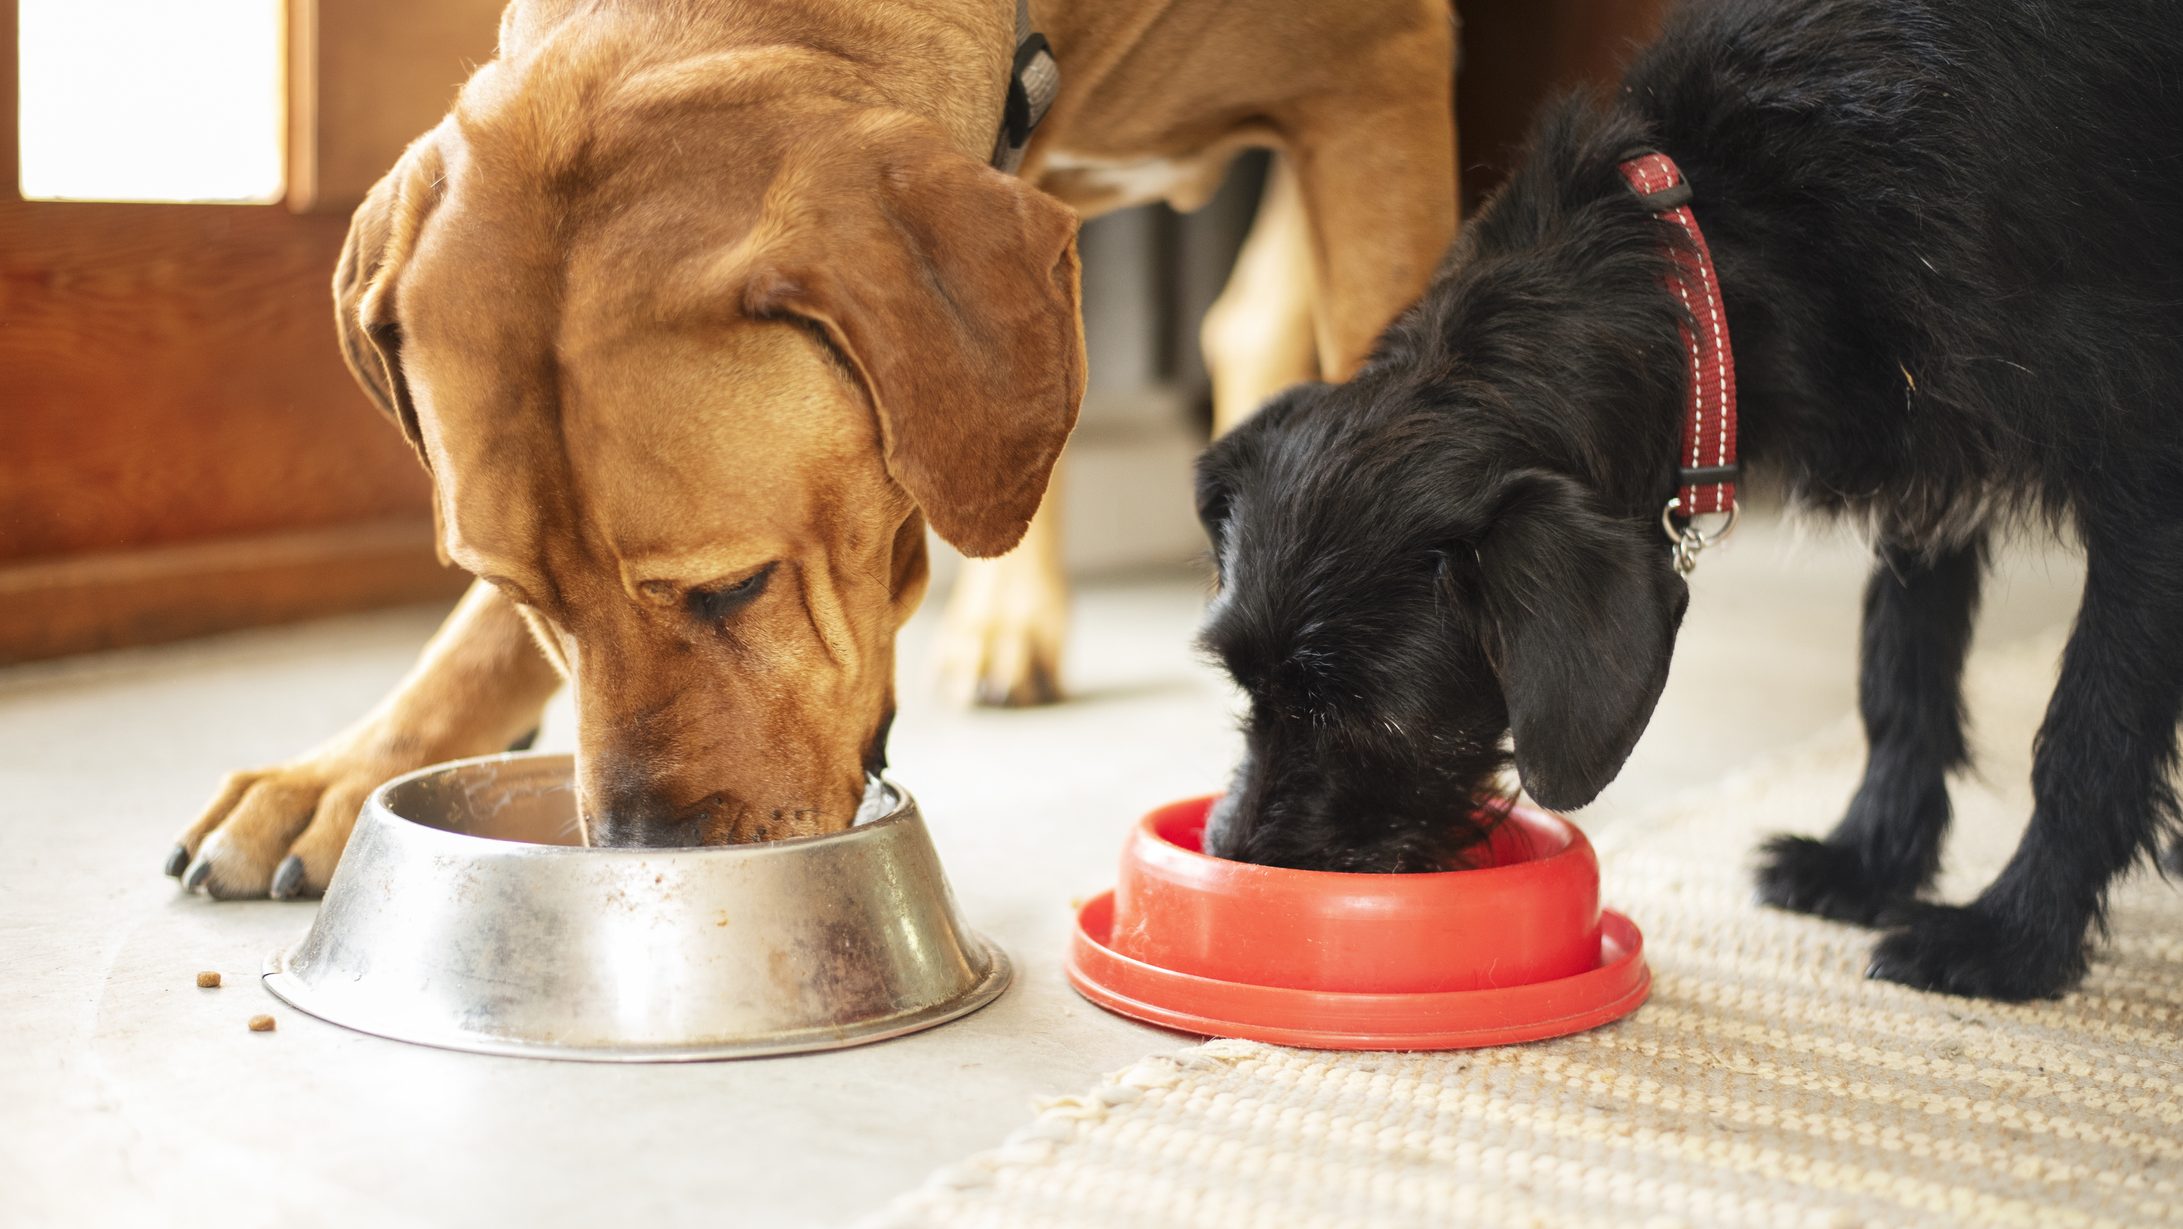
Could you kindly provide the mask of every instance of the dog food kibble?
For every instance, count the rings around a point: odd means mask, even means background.
[[[221,986],[222,980],[221,974],[216,971],[203,971],[196,974],[196,987],[201,988],[217,988]]]
[[[276,1022],[273,1016],[261,1014],[251,1018],[247,1024],[251,1032],[269,1032],[275,1030]]]

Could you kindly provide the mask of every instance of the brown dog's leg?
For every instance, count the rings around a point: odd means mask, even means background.
[[[1310,231],[1294,169],[1286,158],[1275,159],[1248,235],[1222,292],[1207,312],[1199,336],[1212,387],[1215,434],[1226,433],[1281,389],[1314,378],[1318,371],[1312,307],[1312,249]]]
[[[166,868],[192,890],[201,887],[216,898],[313,895],[324,890],[366,795],[390,777],[442,760],[501,751],[536,725],[540,710],[561,682],[515,608],[487,583],[475,582],[427,646],[418,663],[389,696],[357,723],[293,761],[230,775],[204,813],[180,837]]]
[[[943,694],[958,703],[1013,707],[1052,703],[1061,699],[1059,671],[1068,618],[1068,592],[1062,560],[1059,507],[1064,465],[1057,464],[1038,510],[1018,547],[996,559],[966,559],[953,585],[935,646],[938,680]]]
[[[1452,86],[1452,29],[1414,41],[1381,58],[1377,68],[1358,71],[1357,78],[1375,85],[1374,96],[1317,108],[1304,120],[1290,146],[1311,235],[1314,283],[1311,302],[1322,378],[1346,380],[1369,353],[1379,333],[1421,294],[1454,237],[1456,181]]]
[[[1224,326],[1208,320],[1208,361],[1216,382],[1216,422],[1223,430],[1249,413],[1266,395],[1315,371],[1289,337],[1299,304],[1308,304],[1319,375],[1345,379],[1369,352],[1380,331],[1421,293],[1454,235],[1456,182],[1453,101],[1453,26],[1434,5],[1431,18],[1357,68],[1358,96],[1316,98],[1286,128],[1293,133],[1287,159],[1294,163],[1300,209],[1282,203],[1275,186],[1263,236],[1255,223],[1256,260],[1248,253],[1221,298],[1237,308],[1227,318],[1273,325],[1273,333],[1254,339],[1239,324],[1236,345],[1211,340]],[[1068,615],[1060,545],[1057,476],[1023,543],[999,561],[968,561],[951,594],[937,648],[943,690],[959,701],[1001,705],[1033,704],[1059,699],[1059,659]],[[1308,235],[1308,277],[1296,277],[1295,230]],[[1269,292],[1266,301],[1249,305],[1237,278]]]

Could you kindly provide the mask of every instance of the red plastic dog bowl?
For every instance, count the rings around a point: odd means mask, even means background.
[[[1170,804],[1145,816],[1126,841],[1117,888],[1082,905],[1066,965],[1070,982],[1086,999],[1123,1015],[1191,1032],[1315,1048],[1409,1050],[1471,1048],[1536,1040],[1579,1032],[1619,1019],[1643,1003],[1651,987],[1639,931],[1624,915],[1599,909],[1597,859],[1582,832],[1558,816],[1519,806],[1494,831],[1480,869],[1418,874],[1364,874],[1303,871],[1228,861],[1200,852],[1213,797]]]

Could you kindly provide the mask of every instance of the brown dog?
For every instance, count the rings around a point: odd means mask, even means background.
[[[1240,148],[1277,145],[1294,168],[1293,202],[1272,208],[1261,251],[1309,250],[1310,278],[1275,278],[1283,259],[1246,260],[1228,297],[1250,290],[1271,329],[1311,321],[1320,366],[1340,375],[1424,282],[1453,231],[1452,30],[1446,8],[1417,0],[1172,5],[1143,0],[1033,6],[1061,64],[1062,87],[1018,180],[988,168],[1017,41],[1006,1],[589,4],[518,0],[503,17],[499,55],[469,81],[448,119],[415,143],[359,209],[334,287],[343,342],[361,383],[398,421],[434,477],[443,552],[480,578],[395,692],[350,730],[289,764],[233,775],[174,851],[169,870],[220,897],[312,894],[326,885],[364,793],[389,776],[440,759],[499,750],[528,730],[563,679],[576,689],[580,805],[594,843],[671,844],[761,839],[836,830],[849,822],[892,715],[893,637],[926,588],[925,523],[971,556],[999,555],[1022,538],[1073,420],[1084,377],[1072,211],[1030,183],[1089,213],[1157,195],[1201,196]],[[1298,363],[1220,355],[1225,406],[1256,400]]]

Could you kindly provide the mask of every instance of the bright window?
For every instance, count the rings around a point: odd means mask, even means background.
[[[279,200],[284,188],[284,0],[19,0],[20,190],[29,199],[267,203]]]

